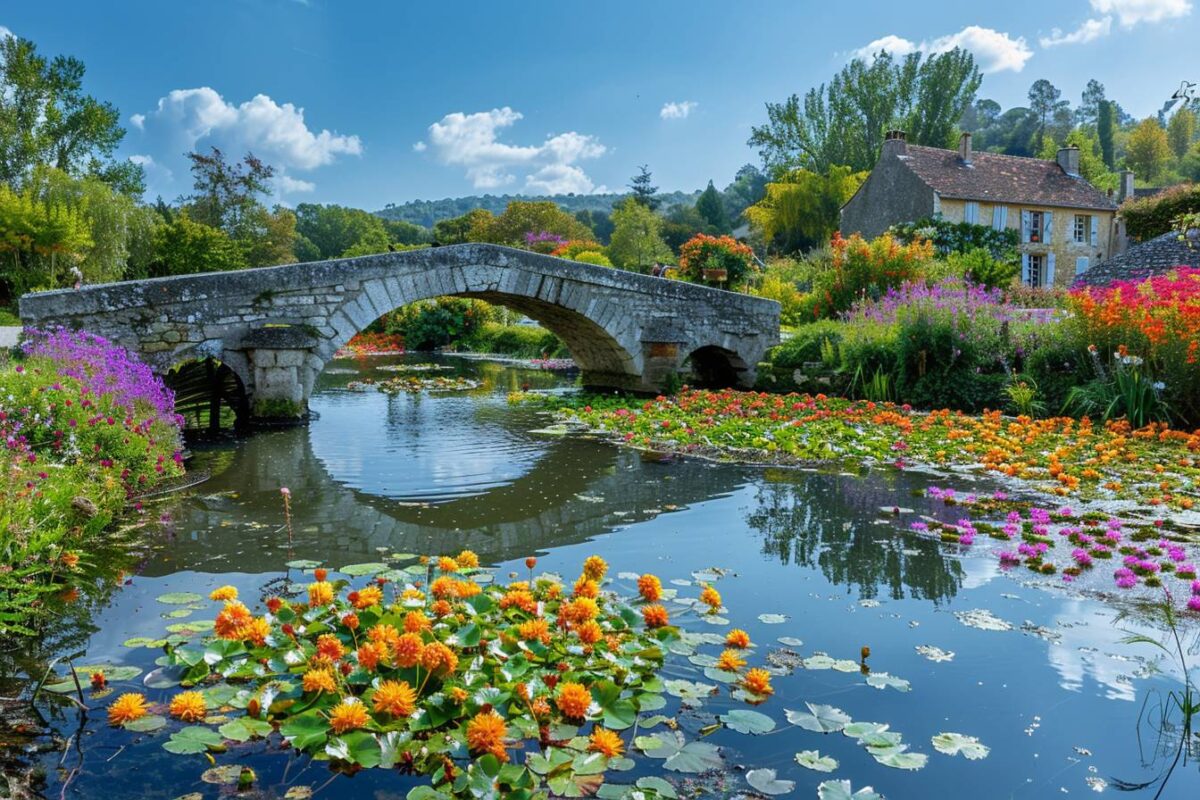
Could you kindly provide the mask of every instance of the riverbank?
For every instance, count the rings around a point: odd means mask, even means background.
[[[173,397],[160,380],[126,351],[90,334],[62,331],[30,335],[20,356],[0,368],[0,437],[6,444],[0,488],[0,516],[0,637],[37,635],[36,624],[49,596],[88,579],[94,564],[88,552],[93,543],[126,509],[141,510],[137,498],[163,480],[182,474],[180,423],[174,412]]]

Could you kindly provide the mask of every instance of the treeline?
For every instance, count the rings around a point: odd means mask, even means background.
[[[475,209],[482,209],[495,214],[502,213],[512,201],[533,202],[551,202],[571,214],[582,212],[609,212],[625,198],[628,193],[616,193],[584,194],[563,194],[538,196],[485,194],[435,200],[414,200],[398,204],[390,203],[375,213],[385,219],[402,221],[430,229],[439,221],[463,215]],[[700,193],[698,189],[692,193],[679,191],[662,193],[661,200],[667,206],[694,204]]]

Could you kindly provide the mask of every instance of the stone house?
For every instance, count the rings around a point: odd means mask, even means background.
[[[1113,253],[1117,235],[1114,225],[1116,206],[1109,197],[1079,175],[1079,150],[1073,147],[1060,149],[1056,161],[971,151],[971,133],[963,133],[958,151],[907,144],[904,132],[888,132],[879,160],[866,181],[841,210],[841,231],[845,236],[857,232],[868,238],[880,235],[893,225],[938,215],[944,219],[1018,230],[1022,263],[1022,281],[1029,286],[1068,286],[1091,267]]]

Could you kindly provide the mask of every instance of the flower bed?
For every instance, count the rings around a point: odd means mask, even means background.
[[[334,357],[352,357],[401,354],[405,353],[404,337],[398,334],[361,332],[352,337],[349,342],[337,351]]]
[[[756,462],[870,462],[905,466],[913,462],[941,466],[972,466],[1026,482],[1031,486],[1058,496],[1075,495],[1083,498],[1132,499],[1150,506],[1189,510],[1200,497],[1200,431],[1188,434],[1157,423],[1135,431],[1123,420],[1095,426],[1085,419],[1006,417],[995,411],[978,416],[949,411],[915,412],[908,406],[805,395],[775,395],[755,392],[686,390],[673,398],[659,397],[636,406],[619,399],[593,397],[563,411],[568,418],[633,446]]]
[[[123,349],[91,334],[63,331],[48,332],[28,331],[21,360],[0,370],[0,436],[4,442],[0,516],[0,634],[35,633],[30,626],[43,602],[41,598],[74,578],[86,578],[87,560],[81,550],[129,504],[163,478],[181,474],[180,431],[182,420],[174,414],[173,395],[151,371]]]

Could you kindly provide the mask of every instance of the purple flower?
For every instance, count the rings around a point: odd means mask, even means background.
[[[1137,585],[1138,581],[1136,575],[1129,569],[1124,567],[1114,571],[1114,576],[1117,586],[1121,588],[1131,588]]]

